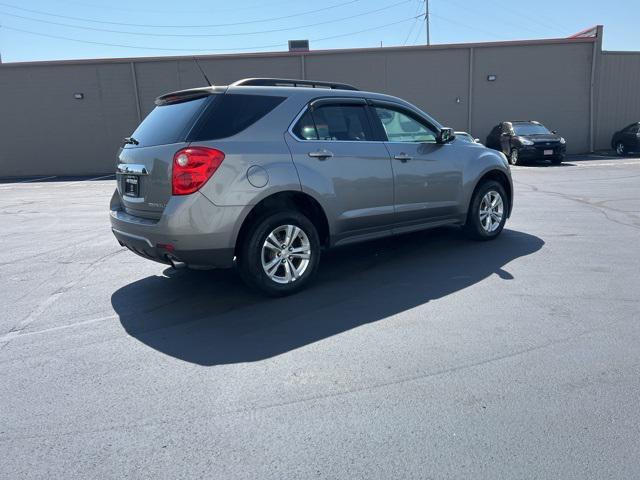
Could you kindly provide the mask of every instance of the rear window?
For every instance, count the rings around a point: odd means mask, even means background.
[[[183,140],[196,117],[210,97],[206,96],[194,100],[158,106],[154,108],[133,133],[132,136],[138,143],[138,147],[161,145],[175,143]]]
[[[226,138],[238,134],[252,125],[274,109],[285,100],[285,97],[258,95],[230,94],[220,94],[214,99],[207,108],[190,136],[189,141],[202,141]]]

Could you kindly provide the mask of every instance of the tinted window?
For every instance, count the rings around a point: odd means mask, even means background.
[[[193,141],[200,141],[224,138],[238,134],[259,120],[284,101],[285,97],[257,95],[229,94],[220,94],[210,103],[190,138]]]
[[[435,143],[437,135],[430,127],[413,117],[403,112],[388,108],[376,107],[375,111],[381,121],[389,141],[396,142],[431,142]]]
[[[624,129],[623,132],[624,133],[636,133],[639,131],[640,127],[640,125],[638,124],[632,124]]]
[[[209,97],[202,97],[197,99],[188,101],[164,105],[155,107],[131,135],[139,142],[139,146],[151,146],[175,143],[183,140],[186,133],[191,126],[195,118],[203,106],[207,101]]]
[[[293,130],[293,132],[298,138],[306,140],[318,140],[318,137],[313,118],[309,110],[307,110],[305,114],[299,120]]]
[[[366,107],[359,105],[327,105],[316,108],[312,113],[315,125],[317,138],[321,140],[364,141],[373,139],[367,116]]]
[[[513,123],[513,129],[516,135],[541,135],[550,134],[551,132],[545,127],[543,125],[530,123]]]

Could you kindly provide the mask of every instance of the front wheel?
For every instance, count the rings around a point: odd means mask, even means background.
[[[316,228],[307,217],[296,211],[286,211],[267,214],[256,220],[242,240],[238,254],[237,263],[240,275],[246,284],[272,296],[283,296],[297,292],[306,286],[317,271],[320,254],[320,242]]]
[[[467,235],[476,240],[491,240],[497,237],[502,231],[506,222],[508,207],[508,199],[503,185],[495,181],[487,181],[480,185],[475,191],[471,201],[464,230]]]
[[[508,158],[511,165],[517,165],[519,160],[519,153],[517,149],[516,148],[512,148]]]
[[[623,143],[622,142],[618,142],[616,145],[616,154],[619,156],[624,156],[626,153],[625,147]]]
[[[552,157],[551,163],[554,165],[559,165],[563,162],[564,158],[565,157],[561,155],[553,158]]]

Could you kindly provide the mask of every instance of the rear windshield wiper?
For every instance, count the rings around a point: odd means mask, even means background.
[[[129,144],[138,145],[139,143],[140,142],[133,137],[125,137],[124,140],[124,144]]]

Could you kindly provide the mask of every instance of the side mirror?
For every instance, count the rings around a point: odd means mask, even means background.
[[[553,134],[557,134],[557,131],[556,130],[552,130],[551,134],[552,133]]]
[[[445,127],[440,130],[436,139],[437,144],[444,144],[449,143],[455,139],[455,134],[453,129],[451,128]]]

